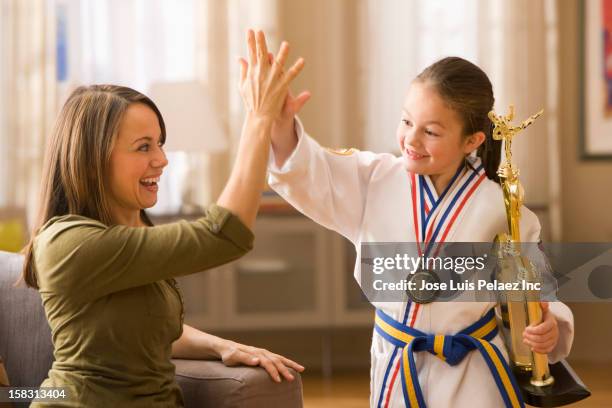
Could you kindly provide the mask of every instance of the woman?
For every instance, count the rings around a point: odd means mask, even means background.
[[[270,161],[270,185],[291,204],[315,221],[346,236],[356,247],[355,279],[361,284],[361,244],[381,242],[417,242],[418,256],[430,255],[434,242],[492,242],[496,234],[508,230],[497,170],[500,164],[501,142],[492,139],[492,124],[487,115],[494,105],[493,89],[488,77],[479,67],[461,58],[448,57],[428,67],[412,81],[402,107],[396,135],[402,157],[350,150],[339,152],[325,149],[305,133],[301,124],[293,118],[308,97],[290,98],[281,120],[272,135],[273,156]],[[524,403],[504,365],[508,355],[494,323],[493,302],[434,302],[421,305],[417,296],[411,302],[374,302],[377,310],[371,350],[371,388],[370,407],[519,407]],[[568,307],[559,302],[543,303],[543,322],[523,332],[523,342],[537,353],[548,353],[552,362],[567,357],[573,340],[573,317]],[[522,208],[521,231],[522,242],[538,242],[541,228],[537,218],[528,208]],[[471,352],[453,360],[447,353],[463,332],[469,333]],[[489,354],[481,353],[480,341],[485,342]],[[421,337],[416,345],[407,340],[408,336]],[[485,327],[491,331],[476,331],[475,327]]]
[[[153,227],[144,210],[156,204],[159,179],[167,162],[163,147],[166,137],[163,119],[155,104],[145,96],[129,88],[107,85],[81,87],[70,96],[60,114],[46,153],[38,223],[26,251],[24,278],[27,284],[39,290],[52,332],[55,360],[43,387],[67,387],[70,397],[59,406],[126,407],[183,406],[183,399],[174,378],[175,370],[170,357],[197,359],[220,358],[228,365],[242,364],[263,366],[275,381],[294,380],[288,368],[302,371],[303,367],[279,355],[212,336],[183,324],[182,303],[174,277],[194,273],[232,261],[252,248],[253,236],[251,232],[264,185],[272,122],[278,117],[290,83],[302,69],[304,60],[300,59],[286,72],[282,71],[289,50],[284,42],[274,62],[270,61],[263,33],[248,31],[251,68],[241,72],[240,89],[247,111],[235,164],[229,180],[217,203],[208,208],[204,217],[194,222],[181,222]]]

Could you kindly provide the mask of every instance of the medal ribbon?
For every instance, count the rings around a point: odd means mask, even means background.
[[[416,245],[419,257],[428,255],[437,243],[437,248],[433,256],[437,256],[442,244],[446,239],[462,209],[486,176],[480,158],[470,158],[472,167],[462,176],[464,169],[463,164],[456,172],[448,185],[439,197],[436,197],[436,191],[431,179],[427,176],[409,173],[411,184],[412,212]],[[378,407],[382,408],[383,396],[392,365],[398,350],[396,347],[388,363],[380,392]],[[386,401],[384,407],[388,407],[391,392],[403,358],[399,358],[389,384]],[[420,306],[419,302],[415,303],[409,325],[413,326],[416,320]],[[406,306],[404,324],[406,324],[412,303],[409,299]]]

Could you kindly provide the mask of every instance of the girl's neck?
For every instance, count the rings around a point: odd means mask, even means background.
[[[433,174],[429,176],[432,182],[437,193],[438,197],[442,194],[449,185],[454,176],[458,170],[461,165],[463,168],[463,160],[460,165],[455,166],[452,171],[450,171],[438,174]]]
[[[449,184],[452,178],[452,175],[444,174],[440,174],[436,175],[430,175],[430,178],[433,183],[438,197],[441,195]]]

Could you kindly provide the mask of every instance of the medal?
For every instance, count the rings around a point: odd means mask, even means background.
[[[439,288],[440,280],[436,273],[432,271],[421,269],[411,275],[410,279],[408,281],[410,285],[406,292],[411,301],[421,304],[431,303],[437,298],[440,292]],[[421,289],[425,283],[431,284],[435,284],[436,289]],[[414,287],[411,291],[410,287]]]

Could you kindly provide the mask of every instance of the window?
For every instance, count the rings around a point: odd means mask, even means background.
[[[364,149],[380,152],[397,152],[395,134],[400,118],[401,107],[411,80],[428,65],[445,56],[460,56],[483,66],[493,80],[498,69],[490,65],[487,50],[501,43],[501,26],[495,22],[501,20],[499,1],[465,0],[450,1],[440,0],[392,0],[384,1],[368,0],[365,24],[370,39],[369,48],[364,64],[366,72],[368,97],[367,118],[368,123]]]
[[[58,46],[58,77],[61,103],[75,87],[83,84],[108,83],[128,86],[146,94],[153,83],[159,81],[175,81],[192,80],[196,78],[196,25],[197,7],[195,0],[174,1],[170,0],[58,0],[56,12],[58,28],[65,30],[65,59],[60,55],[62,48]],[[169,164],[160,183],[159,201],[151,212],[177,212],[182,202],[181,192],[172,181],[179,181],[187,172],[187,159],[183,152],[168,152]]]

